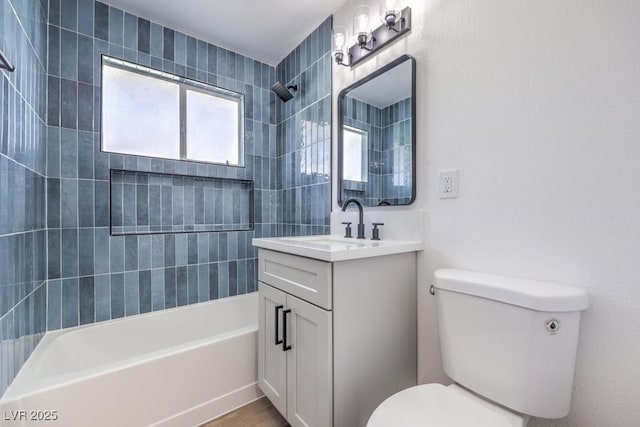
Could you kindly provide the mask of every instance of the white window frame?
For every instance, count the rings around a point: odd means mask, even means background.
[[[135,73],[146,77],[159,79],[175,83],[179,88],[180,137],[178,142],[180,158],[170,158],[145,154],[138,154],[138,156],[175,160],[189,161],[220,165],[240,167],[245,167],[244,151],[245,147],[244,128],[244,95],[239,93],[208,84],[178,76],[173,74],[108,56],[102,55],[102,71],[107,66]],[[238,120],[238,164],[233,163],[216,161],[193,160],[187,157],[187,91],[197,92],[237,102]],[[101,105],[101,151],[119,154],[132,155],[132,154],[106,150],[103,143],[104,137],[104,109]],[[104,77],[101,84],[101,92],[104,93]]]
[[[361,149],[360,151],[361,173],[360,172],[361,178],[358,180],[350,180],[346,178],[344,179],[354,182],[368,182],[368,142],[369,144],[368,132],[365,130],[357,128],[351,126],[343,125],[343,141],[347,141],[344,136],[344,132],[349,132],[360,136]],[[347,166],[346,161],[343,165],[343,178],[348,175],[344,172]],[[365,153],[367,154],[365,157]]]

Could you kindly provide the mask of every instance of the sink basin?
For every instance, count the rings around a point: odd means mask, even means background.
[[[387,240],[374,241],[365,239],[347,238],[331,235],[320,235],[316,236],[287,237],[275,238],[257,238],[252,241],[254,246],[258,247],[326,261],[342,261],[352,259],[380,256],[413,251],[422,250],[422,243],[413,241]]]

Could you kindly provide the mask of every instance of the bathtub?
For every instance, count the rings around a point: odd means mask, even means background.
[[[10,427],[39,425],[80,426],[196,426],[261,397],[257,384],[257,335],[258,303],[257,294],[253,293],[86,326],[48,332],[23,367],[0,401],[0,425]]]

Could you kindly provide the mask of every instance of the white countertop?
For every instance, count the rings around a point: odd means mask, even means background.
[[[419,241],[391,240],[383,240],[375,241],[367,239],[347,238],[334,235],[318,235],[314,236],[266,238],[252,238],[252,244],[257,247],[330,262],[381,256],[423,250],[423,244]]]

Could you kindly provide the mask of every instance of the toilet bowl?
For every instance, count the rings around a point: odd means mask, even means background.
[[[367,427],[462,427],[525,427],[529,419],[528,416],[515,413],[485,400],[456,384],[448,386],[435,383],[415,386],[401,391],[391,396],[378,406],[369,419]]]
[[[376,408],[367,423],[367,427],[525,427],[530,416],[554,419],[565,417],[569,413],[577,348],[580,312],[588,307],[588,297],[585,290],[553,283],[518,279],[509,277],[451,269],[441,269],[434,273],[433,295],[435,295],[442,359],[444,371],[455,383],[449,386],[438,384],[424,384],[405,389],[389,397]]]

